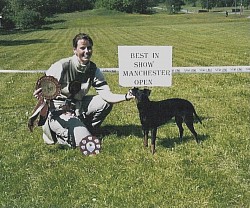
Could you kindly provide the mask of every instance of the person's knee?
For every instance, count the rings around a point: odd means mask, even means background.
[[[73,131],[74,133],[74,135],[76,146],[79,146],[79,144],[83,138],[87,137],[87,136],[91,135],[91,134],[87,128],[82,126],[83,127],[78,126],[80,127],[75,127]]]
[[[95,96],[93,99],[93,101],[91,105],[89,106],[91,110],[89,111],[96,112],[101,112],[106,115],[108,115],[112,109],[113,105],[112,103],[109,103],[102,99],[101,96]]]

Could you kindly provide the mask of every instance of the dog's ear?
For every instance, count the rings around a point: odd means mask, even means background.
[[[138,90],[138,88],[134,87],[131,89],[130,90],[133,95],[135,95]]]
[[[144,93],[148,96],[150,96],[151,92],[152,91],[148,89],[144,89]]]

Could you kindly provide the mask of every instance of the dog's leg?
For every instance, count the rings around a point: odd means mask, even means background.
[[[186,124],[189,129],[195,138],[197,143],[199,143],[198,136],[194,128],[193,123],[193,119],[188,119],[186,122]]]
[[[157,128],[153,128],[151,132],[152,136],[151,134],[151,151],[153,155],[155,152],[155,145],[157,130]]]
[[[148,138],[149,130],[143,130],[144,134],[144,147],[148,147]]]
[[[182,125],[183,121],[183,118],[179,116],[176,116],[175,119],[177,125],[179,129],[180,142],[181,141],[182,143],[183,134],[184,130]]]

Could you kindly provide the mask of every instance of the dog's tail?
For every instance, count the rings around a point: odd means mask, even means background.
[[[202,121],[201,120],[197,114],[194,108],[194,112],[193,112],[198,121],[202,124]]]

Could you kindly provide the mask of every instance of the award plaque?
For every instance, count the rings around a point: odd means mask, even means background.
[[[100,153],[101,145],[100,141],[97,137],[93,136],[88,136],[84,138],[83,138],[80,143],[79,145],[81,153],[86,156],[99,154]]]
[[[43,76],[38,80],[36,85],[36,89],[42,88],[42,96],[47,99],[49,100],[53,99],[60,94],[61,89],[60,84],[57,79],[52,76]]]

